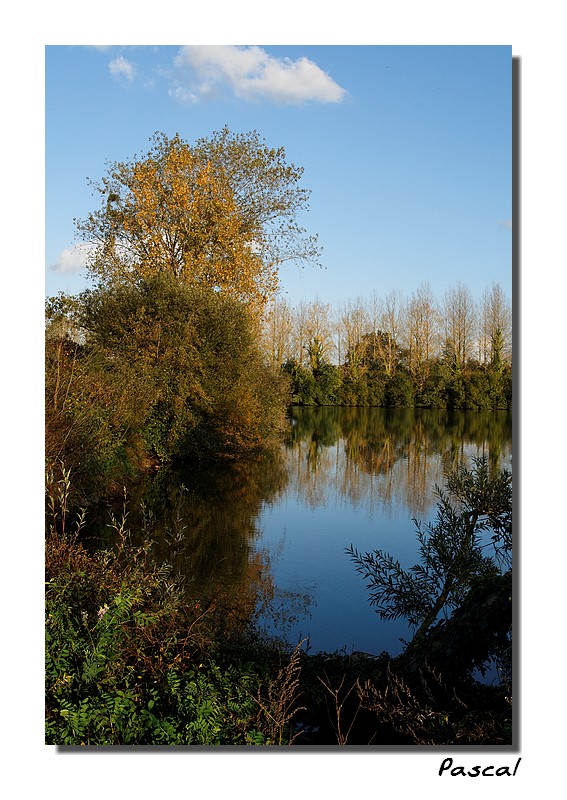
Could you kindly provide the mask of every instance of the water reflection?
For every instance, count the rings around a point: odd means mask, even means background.
[[[285,447],[288,486],[276,504],[264,509],[259,525],[263,533],[258,545],[270,554],[282,553],[272,564],[275,585],[299,592],[308,589],[314,597],[309,616],[292,626],[288,635],[293,644],[308,635],[313,650],[360,650],[377,654],[385,649],[394,655],[402,650],[402,639],[411,639],[411,631],[403,619],[393,623],[381,621],[369,605],[366,588],[344,553],[350,543],[364,552],[382,548],[393,554],[405,568],[415,563],[418,556],[413,518],[433,519],[435,510],[434,484],[443,485],[444,471],[484,454],[494,469],[499,465],[511,467],[512,439],[511,415],[507,413],[457,412],[363,408],[296,408],[291,411],[290,430]]]
[[[183,576],[192,597],[212,598],[225,609],[226,623],[240,624],[252,618],[269,632],[284,636],[292,645],[307,635],[314,651],[346,649],[378,653],[385,649],[394,654],[401,649],[400,638],[409,638],[405,624],[382,623],[369,605],[366,590],[344,550],[351,543],[361,551],[384,548],[407,566],[415,563],[416,549],[413,517],[431,519],[435,500],[432,487],[443,482],[444,471],[475,456],[486,455],[493,466],[511,466],[512,438],[511,415],[505,412],[457,412],[360,408],[296,408],[291,411],[289,433],[280,449],[253,460],[228,464],[202,464],[160,471],[139,485],[129,498],[129,522],[132,530],[151,529],[158,556],[172,563],[178,575]]]
[[[292,409],[290,436],[286,445],[293,453],[291,479],[297,492],[311,505],[320,505],[329,491],[338,493],[357,503],[365,503],[370,507],[377,503],[384,509],[402,504],[411,511],[410,517],[424,513],[431,505],[432,487],[443,482],[444,473],[475,456],[487,456],[492,466],[511,465],[512,420],[509,412],[459,412],[417,409],[343,408],[304,408]]]
[[[182,580],[188,597],[208,602],[214,601],[215,607],[222,610],[222,619],[227,626],[244,624],[258,614],[276,616],[282,605],[282,597],[273,583],[269,553],[254,547],[260,533],[257,522],[263,504],[274,502],[284,490],[288,480],[283,450],[278,448],[258,458],[223,463],[211,462],[184,465],[177,468],[160,470],[146,478],[130,490],[127,500],[127,526],[136,542],[149,537],[153,542],[152,552],[157,560],[171,564],[175,578]],[[118,518],[124,511],[118,503],[96,515],[90,532],[108,543],[114,538],[109,521],[111,514]]]

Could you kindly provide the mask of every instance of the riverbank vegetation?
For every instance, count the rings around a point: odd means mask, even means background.
[[[477,410],[512,409],[511,314],[501,291],[496,285],[486,292],[482,306],[476,306],[465,287],[457,287],[445,300],[446,318],[423,288],[405,307],[400,298],[372,299],[384,309],[380,313],[361,301],[338,317],[317,302],[292,310],[279,300],[266,305],[260,314],[256,300],[249,304],[229,292],[181,279],[168,270],[159,270],[134,280],[105,281],[78,296],[47,299],[46,382],[47,458],[51,461],[61,459],[70,467],[79,483],[90,482],[95,493],[97,477],[120,482],[152,463],[187,458],[213,458],[245,455],[273,440],[281,432],[286,405],[330,405]]]
[[[290,258],[312,260],[317,254],[315,239],[305,235],[295,218],[306,206],[308,193],[298,185],[303,170],[286,163],[283,149],[269,149],[256,133],[235,135],[226,130],[192,144],[157,133],[146,155],[111,165],[102,181],[92,185],[101,206],[76,226],[89,255],[88,270],[94,287],[74,297],[62,295],[47,300],[46,383],[46,455],[48,463],[62,461],[73,472],[75,487],[94,495],[157,462],[186,458],[224,458],[244,456],[271,441],[280,431],[287,399],[286,378],[266,361],[259,342],[263,310],[278,288],[278,266]]]
[[[498,286],[486,293],[481,326],[463,286],[447,296],[443,323],[424,287],[401,312],[390,296],[370,323],[360,304],[342,313],[340,330],[316,326],[320,303],[298,310],[296,335],[284,337],[288,309],[277,301],[278,269],[286,260],[316,260],[320,250],[296,221],[307,206],[308,193],[298,185],[303,170],[286,163],[283,149],[269,149],[256,133],[235,135],[225,130],[192,144],[157,133],[147,154],[112,166],[101,182],[92,186],[101,206],[76,226],[90,254],[88,269],[94,285],[80,295],[49,298],[46,305],[46,742],[65,745],[138,744],[504,744],[510,739],[510,692],[506,680],[496,687],[481,686],[471,672],[492,655],[501,658],[509,627],[509,579],[496,568],[478,569],[477,520],[499,532],[503,510],[486,507],[487,489],[500,479],[492,471],[471,476],[477,523],[444,564],[447,586],[430,604],[427,630],[420,635],[419,668],[387,655],[310,654],[261,635],[254,625],[260,587],[265,578],[261,563],[251,563],[246,587],[236,596],[198,592],[164,555],[156,552],[152,518],[131,529],[127,501],[122,514],[112,517],[113,541],[94,546],[84,534],[91,503],[110,494],[120,494],[141,473],[178,460],[245,462],[280,440],[288,403],[463,408],[511,407],[509,313]],[[464,630],[470,631],[480,602],[487,634],[463,649]],[[461,657],[448,665],[436,656],[458,646]],[[433,618],[451,604],[455,607],[445,627]],[[421,542],[430,555],[434,529]],[[381,579],[377,561],[363,562]]]
[[[497,283],[486,289],[478,302],[464,284],[453,285],[440,299],[435,297],[427,284],[422,284],[409,298],[396,291],[383,296],[375,291],[367,297],[345,302],[338,309],[317,301],[292,307],[282,299],[272,303],[267,311],[263,333],[264,348],[271,364],[282,368],[291,381],[293,402],[298,404],[471,409],[510,409],[512,405],[512,358],[511,307]]]
[[[266,364],[256,343],[255,324],[245,306],[229,296],[215,294],[212,290],[177,284],[169,275],[157,275],[134,284],[100,287],[85,294],[73,314],[82,334],[80,340],[53,335],[49,327],[46,352],[46,455],[49,462],[63,461],[73,472],[79,488],[92,494],[103,492],[107,482],[116,485],[153,464],[187,458],[225,458],[242,457],[274,440],[282,430],[285,406],[283,377]]]
[[[128,510],[114,520],[115,538],[111,548],[89,550],[80,539],[85,515],[74,516],[67,507],[71,478],[65,469],[48,477],[48,524],[46,555],[46,742],[53,744],[82,745],[123,744],[212,745],[370,745],[510,744],[512,732],[511,643],[511,533],[510,476],[504,472],[491,473],[485,462],[448,478],[448,495],[440,495],[438,522],[418,531],[423,559],[407,573],[385,554],[352,554],[370,580],[373,596],[382,598],[381,615],[405,614],[420,626],[401,656],[335,653],[315,653],[261,635],[254,624],[262,586],[250,580],[247,592],[231,597],[222,592],[195,595],[171,563],[155,557],[151,520],[135,538],[128,526]],[[497,661],[501,679],[497,685],[484,685],[476,680],[475,669],[483,670],[490,660]],[[479,535],[482,530],[492,532],[488,550]],[[438,619],[440,612],[453,608],[451,615]],[[444,547],[447,536],[454,546]]]

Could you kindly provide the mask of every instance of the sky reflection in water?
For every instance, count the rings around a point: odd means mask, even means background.
[[[385,650],[396,656],[413,633],[403,621],[383,622],[370,605],[365,581],[345,551],[351,543],[360,552],[385,549],[406,568],[416,564],[418,549],[413,517],[428,522],[435,517],[434,484],[442,485],[444,471],[476,456],[487,456],[493,465],[502,464],[511,470],[512,446],[512,416],[506,412],[470,412],[334,407],[292,409],[288,437],[280,449],[263,457],[227,464],[188,464],[175,470],[160,470],[135,487],[129,497],[128,521],[134,532],[149,529],[157,557],[172,564],[176,575],[184,579],[188,597],[200,602],[213,600],[221,614],[243,621],[261,609],[260,624],[265,630],[282,636],[293,645],[308,636],[310,652],[359,651],[376,654]],[[108,519],[94,522],[95,536],[108,538]]]
[[[418,548],[413,519],[434,520],[435,510],[434,484],[443,485],[443,470],[482,454],[511,470],[511,415],[504,412],[461,412],[368,409],[295,408],[293,412],[291,435],[284,454],[288,483],[278,497],[265,503],[257,521],[256,550],[269,554],[273,583],[281,590],[310,598],[309,611],[287,630],[286,637],[292,644],[308,636],[311,652],[340,650],[398,654],[403,647],[402,639],[411,639],[412,631],[403,620],[383,622],[369,604],[367,586],[344,549],[352,543],[361,552],[377,549],[388,551],[406,568],[416,563]],[[275,630],[268,621],[265,628]]]

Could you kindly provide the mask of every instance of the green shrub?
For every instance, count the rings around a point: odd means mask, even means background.
[[[172,579],[169,565],[154,562],[150,538],[135,546],[128,528],[126,507],[120,519],[112,518],[117,545],[111,549],[89,552],[80,540],[84,518],[82,514],[72,523],[68,506],[71,493],[69,472],[62,467],[59,478],[52,470],[48,476],[46,556],[45,648],[46,688],[46,743],[59,745],[174,744],[254,744],[285,743],[293,734],[288,722],[293,715],[296,685],[284,682],[288,660],[294,670],[296,663],[283,654],[284,667],[278,671],[264,658],[252,664],[248,647],[239,658],[226,658],[219,636],[226,638],[226,610],[205,599],[189,597],[182,585]]]

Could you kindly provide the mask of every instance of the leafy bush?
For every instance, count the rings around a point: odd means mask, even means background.
[[[213,458],[240,456],[262,448],[282,431],[287,389],[286,379],[267,366],[257,343],[257,321],[242,302],[207,289],[185,286],[162,274],[133,285],[121,284],[86,292],[74,301],[73,310],[81,341],[61,337],[60,317],[48,329],[46,357],[46,454],[49,461],[63,460],[73,471],[75,490],[82,488],[84,497],[95,495],[114,480],[115,486],[156,459],[166,460],[201,457]]]
[[[153,561],[150,538],[135,546],[127,524],[127,510],[114,522],[117,544],[112,550],[89,552],[80,540],[84,517],[81,513],[72,523],[68,505],[71,478],[63,467],[60,476],[48,475],[48,527],[46,541],[46,743],[63,745],[156,744],[285,744],[294,736],[289,722],[296,711],[297,656],[285,657],[279,671],[264,660],[254,664],[249,657],[226,659],[216,633],[225,632],[226,613],[209,600],[189,597],[182,584],[172,580],[170,566]]]

